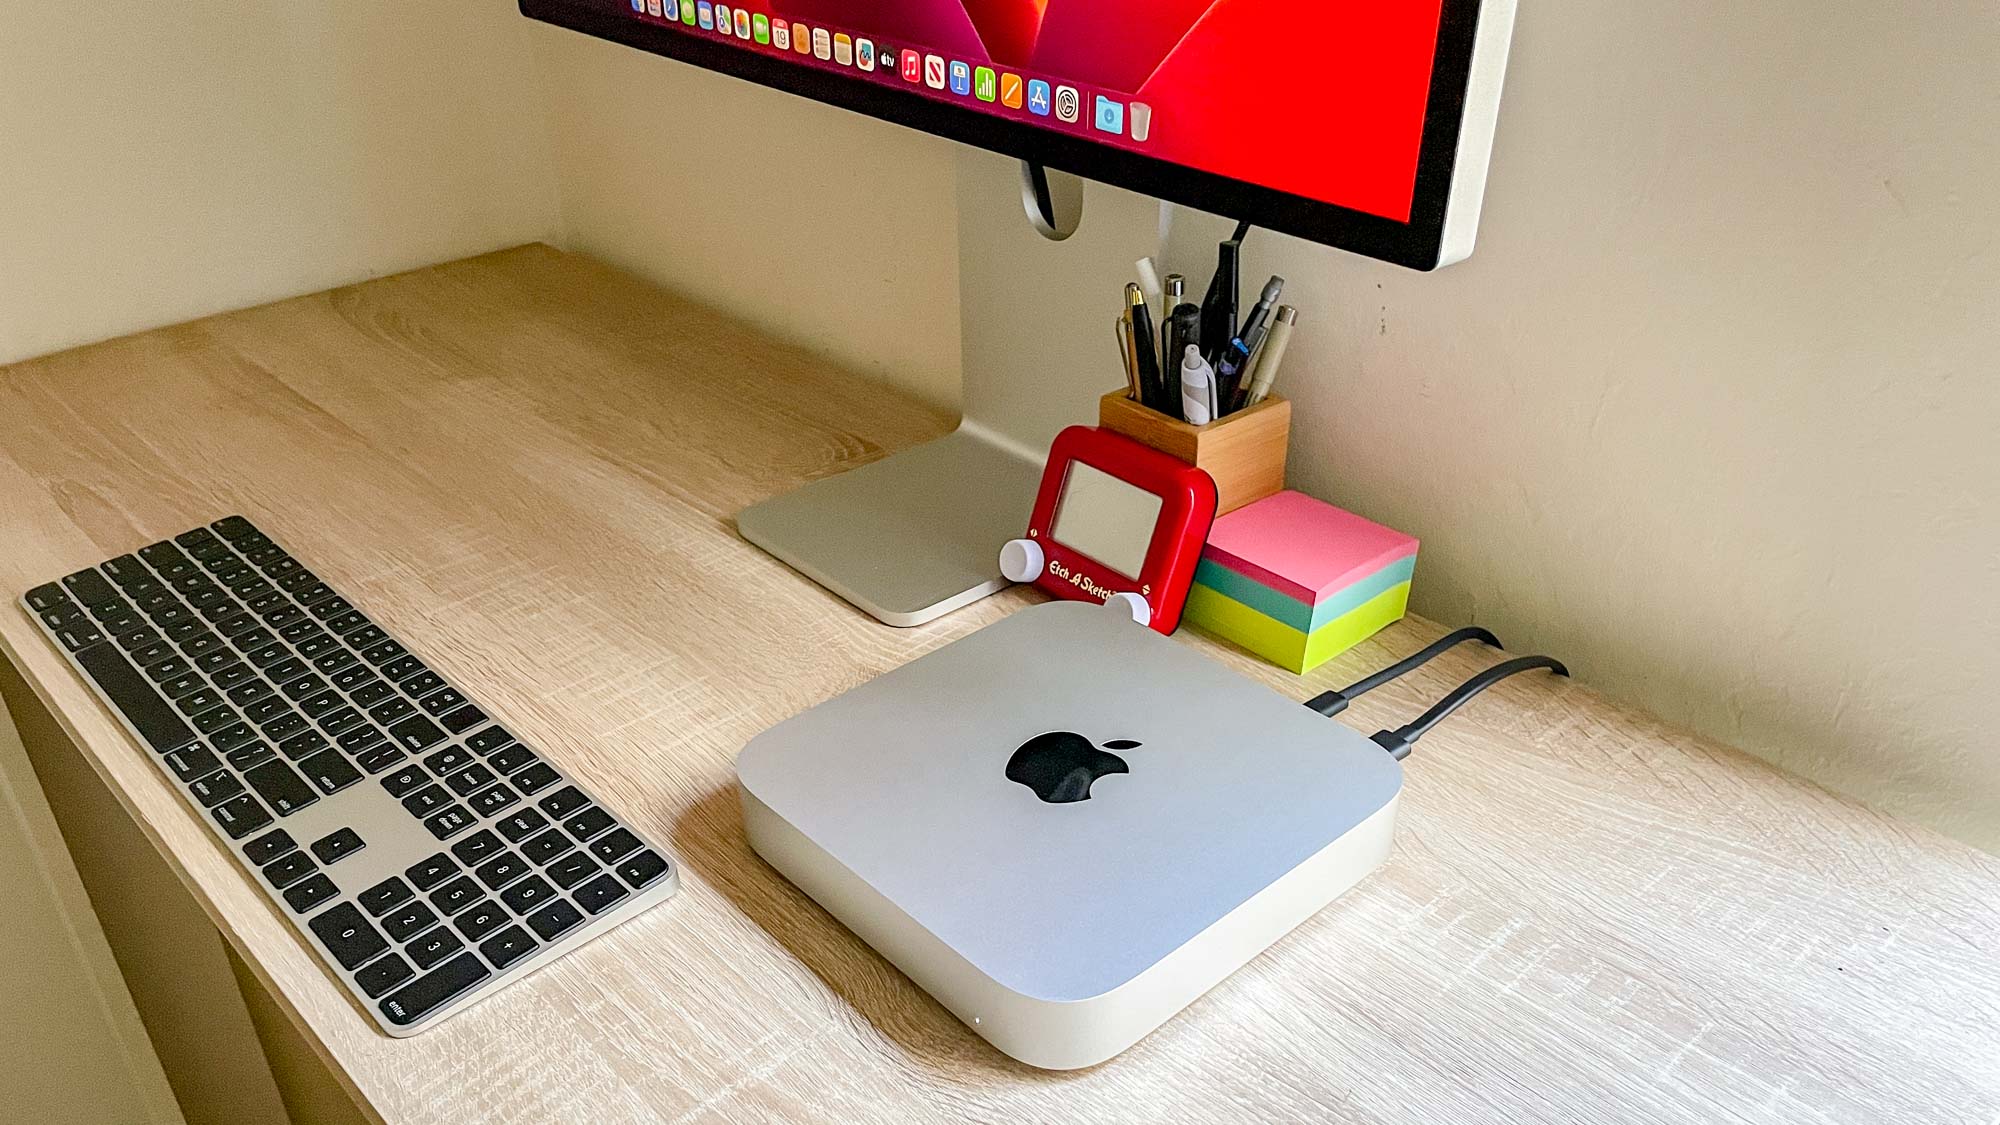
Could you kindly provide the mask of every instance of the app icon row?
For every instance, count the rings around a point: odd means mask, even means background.
[[[1083,117],[1084,99],[1077,87],[1044,81],[907,49],[898,52],[879,47],[871,40],[779,19],[710,0],[630,0],[634,11],[768,46],[871,72],[890,67],[907,82],[1020,111],[1074,125]],[[1100,94],[1092,102],[1091,126],[1099,131],[1148,142],[1152,131],[1152,111],[1145,102],[1122,102]]]

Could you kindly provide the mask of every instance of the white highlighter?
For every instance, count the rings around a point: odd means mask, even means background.
[[[1199,346],[1189,345],[1186,350],[1181,372],[1183,415],[1186,421],[1195,426],[1207,425],[1215,416],[1214,391],[1214,372],[1210,365],[1202,356]]]

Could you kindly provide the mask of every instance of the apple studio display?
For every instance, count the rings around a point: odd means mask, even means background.
[[[1050,537],[1135,580],[1141,574],[1163,507],[1162,498],[1080,461],[1070,464]]]

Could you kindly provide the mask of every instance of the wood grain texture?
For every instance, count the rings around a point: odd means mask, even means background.
[[[1200,427],[1141,406],[1121,390],[1102,396],[1098,424],[1207,471],[1217,484],[1219,516],[1278,493],[1284,488],[1292,412],[1291,403],[1278,395]]]
[[[598,264],[534,246],[136,337],[0,370],[0,589],[17,590],[237,510],[271,529],[422,653],[678,853],[687,879],[681,896],[417,1039],[376,1034],[22,615],[0,612],[0,644],[314,1046],[379,1119],[392,1122],[1354,1121],[1991,1123],[2000,1112],[2000,862],[1889,819],[1561,681],[1509,680],[1428,737],[1411,763],[1396,851],[1388,866],[1124,1056],[1084,1073],[1040,1074],[1000,1057],[753,856],[743,840],[732,778],[733,755],[761,729],[1027,604],[1020,590],[909,632],[876,625],[737,538],[731,513],[805,480],[944,432],[951,421]],[[1412,619],[1301,679],[1194,635],[1185,641],[1300,698],[1347,681],[1438,634]],[[1363,732],[1401,721],[1492,657],[1460,651],[1363,699],[1342,719]]]

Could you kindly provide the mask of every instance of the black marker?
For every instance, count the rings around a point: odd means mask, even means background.
[[[1208,359],[1213,363],[1220,359],[1228,344],[1236,336],[1241,240],[1232,239],[1219,244],[1218,265],[1202,307],[1200,336]]]

